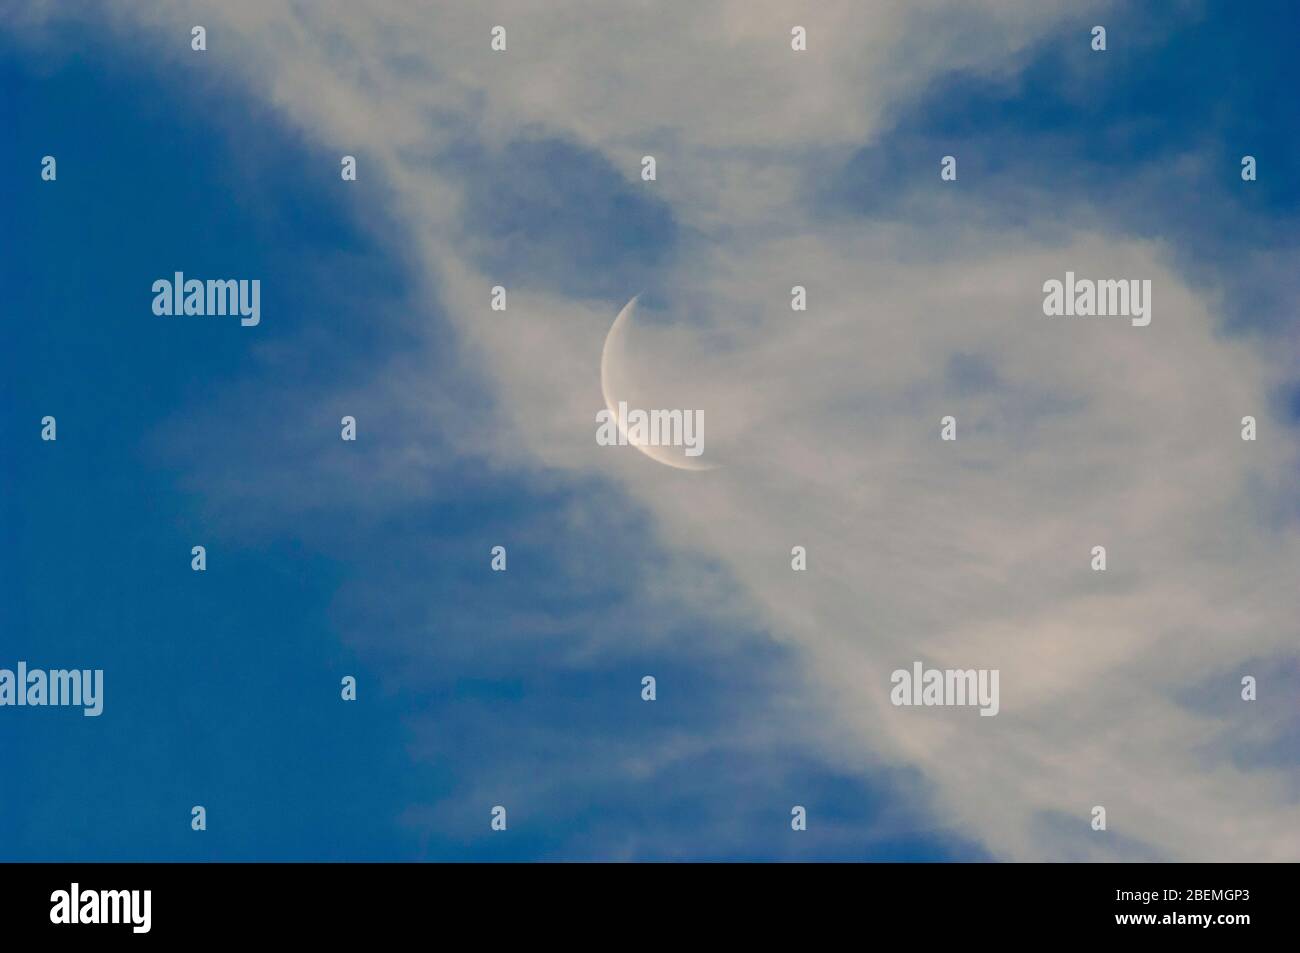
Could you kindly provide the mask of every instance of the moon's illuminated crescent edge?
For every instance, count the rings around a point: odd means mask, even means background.
[[[608,410],[615,421],[622,436],[627,437],[626,421],[620,416],[611,367],[621,355],[623,333],[635,312],[639,295],[633,297],[622,309],[611,326],[604,343],[601,360],[601,390]],[[674,468],[686,470],[713,470],[716,465],[697,462],[687,457],[676,457],[667,453],[668,448],[636,443],[628,442],[655,461]]]

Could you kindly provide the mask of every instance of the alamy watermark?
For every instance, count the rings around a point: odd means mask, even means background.
[[[151,890],[82,890],[79,883],[73,882],[68,890],[56,890],[51,895],[50,923],[58,925],[99,924],[129,924],[134,933],[141,934],[151,932]]]
[[[890,700],[894,706],[980,706],[980,716],[996,716],[999,710],[999,669],[987,669],[925,669],[922,662],[915,661],[911,670],[899,669],[892,672]]]
[[[83,708],[83,717],[98,717],[103,711],[103,670],[62,670],[28,669],[26,661],[18,661],[16,670],[0,669],[0,706],[78,706]]]
[[[1065,281],[1050,279],[1044,283],[1042,289],[1044,294],[1043,313],[1048,316],[1128,316],[1135,327],[1145,327],[1150,324],[1152,315],[1151,279],[1076,279],[1074,271],[1066,271]]]
[[[596,415],[597,427],[596,440],[599,446],[670,446],[683,447],[686,457],[699,457],[703,452],[703,410],[629,409],[626,401],[618,401],[617,413],[610,409],[602,409]]]
[[[183,272],[175,272],[173,279],[160,278],[153,283],[153,313],[160,316],[183,315],[240,315],[241,325],[247,327],[260,324],[260,279],[225,279],[213,280],[185,279]]]

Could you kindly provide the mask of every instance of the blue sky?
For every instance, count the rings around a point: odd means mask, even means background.
[[[918,159],[939,150],[960,153],[962,174],[979,181],[978,202],[942,209],[952,224],[985,218],[1012,222],[1049,242],[1062,214],[1081,215],[1120,226],[1126,233],[1170,240],[1186,273],[1213,270],[1215,281],[1230,282],[1237,306],[1230,317],[1234,326],[1284,330],[1291,322],[1294,287],[1259,278],[1248,266],[1252,254],[1295,255],[1300,183],[1287,172],[1300,162],[1300,134],[1286,90],[1296,87],[1300,69],[1286,36],[1297,15],[1293,4],[1257,3],[1245,15],[1222,4],[1190,5],[1181,17],[1126,4],[1105,15],[1111,41],[1103,58],[1075,40],[1086,15],[1035,45],[1013,77],[990,77],[973,70],[943,73],[898,106],[885,134],[863,148],[826,189],[828,204],[882,216],[902,214],[903,198],[928,186],[931,169]],[[1238,172],[1245,153],[1272,171],[1244,189]],[[1043,205],[1055,203],[1057,217],[1040,215]]]
[[[688,187],[644,189],[611,139],[545,111],[505,132],[485,132],[463,118],[413,107],[432,140],[414,146],[330,143],[305,102],[255,81],[275,58],[259,61],[227,40],[250,23],[236,16],[197,60],[185,49],[185,26],[168,52],[141,56],[118,5],[61,22],[56,50],[26,23],[2,24],[5,347],[0,442],[4,445],[2,527],[9,544],[0,599],[0,665],[104,668],[105,713],[7,708],[0,717],[0,860],[974,859],[1026,856],[1028,836],[1051,843],[1057,857],[1093,858],[1087,825],[1070,821],[1097,798],[1081,792],[1078,807],[1041,804],[1015,830],[991,808],[987,826],[953,807],[952,780],[875,726],[833,727],[823,705],[854,722],[854,692],[816,688],[832,661],[816,639],[792,635],[830,596],[845,596],[865,625],[935,627],[933,599],[886,607],[887,592],[835,581],[818,595],[777,596],[737,561],[750,542],[699,546],[662,507],[690,486],[564,465],[520,442],[503,450],[548,374],[571,379],[566,351],[540,353],[538,378],[490,366],[450,277],[430,267],[413,176],[454,190],[459,202],[437,226],[482,277],[504,275],[534,329],[555,301],[612,317],[630,295],[648,288],[686,309],[720,293],[692,286],[700,261],[738,258],[799,229],[700,213]],[[793,203],[821,225],[994,233],[1013,258],[1021,242],[1066,248],[1063,219],[1089,223],[1117,242],[1156,239],[1191,292],[1221,301],[1213,329],[1228,338],[1294,349],[1297,137],[1293,103],[1296,12],[1280,3],[1247,18],[1228,4],[1163,18],[1108,14],[1110,48],[1099,64],[1078,16],[1049,21],[1012,56],[934,69],[902,87],[859,141],[790,151]],[[153,316],[151,282],[178,269],[193,277],[261,277],[263,323]],[[961,346],[935,360],[956,394],[1009,400],[1018,368]],[[1294,535],[1294,471],[1253,474],[1269,488],[1273,517],[1225,543],[1231,554]],[[1177,836],[1117,830],[1111,857],[1173,857]],[[1259,381],[1293,436],[1300,408],[1295,371]],[[1271,641],[1250,647],[1275,700],[1296,668]],[[1249,771],[1277,772],[1294,735],[1253,734]],[[701,156],[782,154],[767,141],[699,139]],[[937,156],[958,154],[964,192],[936,197]],[[691,156],[696,127],[659,117],[670,155]],[[1295,817],[1294,775],[1260,825]],[[354,184],[338,179],[338,155],[355,151],[363,172]],[[1261,181],[1242,186],[1236,162],[1247,151],[1259,159]],[[975,809],[1000,794],[972,786],[955,796]],[[338,418],[358,413],[360,440],[338,440]],[[965,583],[934,582],[955,615]],[[509,572],[488,571],[489,549],[509,546]],[[640,676],[656,674],[660,700],[640,701]],[[924,573],[947,543],[925,555],[896,544]],[[493,804],[507,804],[511,829],[488,828]],[[859,500],[821,501],[853,524]],[[486,128],[503,123],[492,107],[465,106]],[[147,25],[145,49],[185,16]],[[58,442],[39,441],[39,419],[58,417]],[[807,536],[834,535],[809,503]],[[790,805],[807,805],[807,832],[790,830]],[[59,159],[56,183],[39,180],[39,157]],[[190,546],[207,547],[208,570],[190,571]],[[339,700],[339,678],[355,674],[355,704]],[[774,472],[757,468],[743,490],[757,494]],[[208,809],[208,831],[189,826],[191,805]],[[780,496],[758,497],[755,513],[781,512]],[[786,571],[788,541],[762,565]],[[832,407],[857,407],[853,392],[827,395]],[[392,55],[394,74],[427,68]],[[604,328],[565,332],[589,337],[596,348]]]

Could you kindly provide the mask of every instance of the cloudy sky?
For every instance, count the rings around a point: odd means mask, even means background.
[[[449,859],[1300,860],[1298,271],[1297,13],[1287,4],[1168,3],[1155,13],[1126,5],[1025,2],[259,2],[122,3],[0,3],[2,283],[9,318],[3,358],[4,532],[0,664],[105,669],[105,713],[95,720],[52,708],[0,711],[0,856],[9,859]],[[602,344],[615,314],[640,292],[625,386],[653,401],[704,409],[709,472],[683,472],[595,441]],[[262,279],[262,322],[153,315],[151,284],[172,274]],[[1044,317],[1042,284],[1066,274],[1152,281],[1152,322]],[[1000,713],[890,705],[890,672],[913,665],[1000,670]],[[58,442],[38,440],[44,415],[58,417]],[[339,678],[358,678],[358,701],[340,701]],[[338,439],[343,414],[358,419],[356,443]],[[492,806],[507,806],[509,830],[489,830]],[[190,572],[194,544],[208,547],[208,571]],[[508,572],[489,571],[495,545],[508,548]],[[208,831],[189,830],[194,804],[207,807]],[[340,156],[357,157],[357,181],[340,179]],[[807,807],[808,830],[790,830],[791,806]],[[808,310],[791,311],[791,286],[807,288]],[[791,547],[807,548],[808,571],[791,571]],[[1259,440],[1240,439],[1242,416],[1257,418]],[[40,180],[43,155],[57,157],[57,181]],[[1241,156],[1256,156],[1258,180],[1242,181]],[[1258,679],[1258,701],[1241,700],[1242,676]],[[494,285],[508,289],[507,311],[488,307]],[[791,51],[792,26],[807,28],[807,51]],[[957,181],[939,179],[944,155],[957,158]],[[957,418],[957,441],[939,440],[944,416]],[[657,677],[657,701],[640,700],[645,674]],[[193,25],[207,28],[207,51],[191,50]],[[493,26],[506,27],[507,51],[490,50]]]

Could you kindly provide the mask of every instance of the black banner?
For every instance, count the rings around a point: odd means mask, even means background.
[[[59,935],[95,943],[114,937],[137,942],[284,937],[330,940],[409,934],[415,930],[475,927],[489,937],[530,929],[537,940],[556,935],[610,940],[614,935],[683,936],[683,930],[736,934],[839,930],[866,937],[906,930],[925,940],[948,937],[979,941],[1050,936],[1138,936],[1148,940],[1234,942],[1290,934],[1294,871],[1285,865],[745,865],[723,864],[675,865],[147,864],[37,864],[0,866],[0,918],[6,938],[57,939]]]

